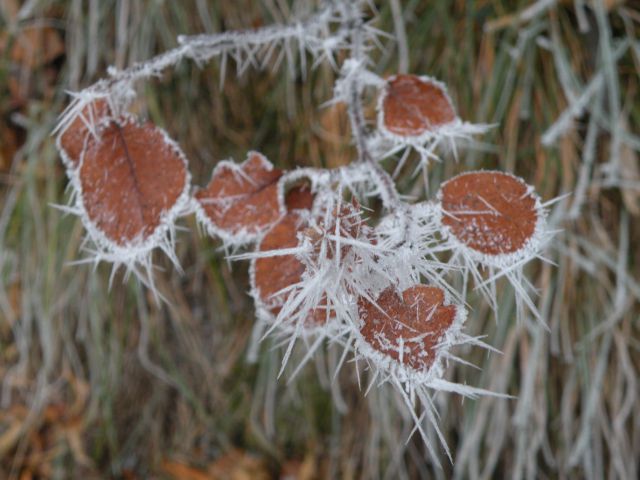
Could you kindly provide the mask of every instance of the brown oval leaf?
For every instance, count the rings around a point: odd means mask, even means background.
[[[385,289],[373,303],[363,297],[359,297],[358,302],[359,317],[363,321],[359,331],[371,348],[417,371],[423,371],[429,369],[436,358],[436,348],[444,334],[453,325],[458,308],[454,305],[444,305],[445,295],[440,288],[423,285],[417,285],[404,290],[401,295],[392,287]]]
[[[521,250],[534,235],[539,215],[538,199],[532,188],[527,185],[523,180],[506,173],[500,172],[479,171],[461,174],[442,184],[439,194],[443,215],[442,222],[456,239],[471,249],[487,255],[494,255],[510,254]]]
[[[103,126],[97,138],[90,135],[79,172],[82,202],[90,223],[111,242],[119,246],[127,246],[139,244],[151,237],[188,188],[189,176],[184,157],[178,146],[168,138],[162,130],[149,123],[139,125],[133,119],[123,118]]]
[[[287,294],[275,295],[280,291],[301,281],[305,268],[304,264],[293,254],[258,258],[252,261],[252,287],[254,297],[273,315],[278,315],[287,298]],[[293,211],[288,213],[269,229],[260,242],[257,249],[259,253],[282,249],[293,248],[299,245],[298,233],[304,231],[308,224],[300,212]],[[319,307],[311,312],[307,319],[310,324],[323,324],[327,319],[326,300],[321,301]],[[332,311],[330,317],[334,316]]]
[[[243,242],[252,240],[280,218],[284,210],[279,200],[278,181],[283,174],[282,170],[274,169],[272,164],[260,153],[250,152],[247,159],[240,165],[226,161],[220,162],[214,170],[211,180],[205,189],[196,192],[195,198],[199,205],[199,217],[206,225],[212,235],[217,235],[230,240]]]
[[[277,292],[296,283],[300,282],[305,269],[304,265],[293,255],[280,255],[276,256],[258,258],[253,261],[253,273],[252,278],[255,295],[274,315],[278,313],[285,300],[282,296],[274,297]],[[268,230],[258,245],[257,252],[263,252],[296,247],[298,243],[297,233],[303,229],[307,223],[299,213],[292,212],[287,214]]]
[[[436,130],[437,128],[452,122],[457,118],[453,105],[443,85],[435,80],[414,75],[395,75],[388,80],[382,95],[380,109],[380,118],[381,128],[394,135],[405,137],[416,137]]]
[[[91,132],[90,127],[95,127],[96,132],[99,124],[112,114],[106,100],[102,99],[97,99],[84,107],[81,111],[61,134],[58,140],[58,146],[64,152],[63,157],[70,168],[77,168],[80,162],[82,153],[88,144],[89,136]]]

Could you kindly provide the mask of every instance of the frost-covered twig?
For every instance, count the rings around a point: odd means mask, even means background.
[[[303,68],[306,64],[306,52],[310,53],[316,62],[326,61],[335,66],[334,55],[337,51],[347,48],[351,31],[341,15],[344,13],[341,2],[323,2],[323,8],[317,13],[307,18],[294,19],[286,25],[273,25],[253,30],[230,32],[208,35],[182,36],[178,38],[179,46],[150,59],[135,64],[123,70],[109,69],[109,78],[102,79],[78,93],[74,94],[74,100],[63,114],[55,132],[62,133],[89,103],[98,98],[110,98],[116,111],[123,110],[133,97],[133,87],[136,81],[158,76],[168,69],[174,67],[183,60],[188,59],[195,61],[199,65],[203,65],[215,58],[221,58],[221,79],[224,79],[224,74],[229,56],[236,61],[238,72],[243,72],[249,64],[262,69],[276,56],[275,64],[279,65],[284,58],[295,72],[293,65],[298,57]],[[367,35],[374,36],[378,33],[373,29],[366,29]],[[353,3],[357,8],[362,2],[358,1]]]
[[[351,26],[350,47],[350,56],[343,66],[343,76],[341,80],[345,83],[343,87],[345,91],[343,99],[346,103],[352,132],[357,149],[359,161],[369,164],[380,187],[380,191],[384,205],[390,209],[398,208],[400,204],[399,196],[392,178],[379,165],[369,150],[365,121],[362,104],[362,96],[364,85],[361,78],[367,75],[366,68],[369,63],[369,59],[366,53],[364,38],[364,24],[356,2],[352,4],[344,6],[348,13],[348,20]]]

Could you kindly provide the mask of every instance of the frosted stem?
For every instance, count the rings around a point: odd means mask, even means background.
[[[393,180],[389,174],[381,167],[371,154],[368,148],[367,141],[366,123],[364,118],[361,95],[363,88],[360,71],[348,74],[348,93],[347,104],[352,133],[356,144],[358,155],[358,161],[370,164],[372,169],[372,173],[379,187],[384,206],[390,211],[401,207],[401,202]],[[368,62],[368,58],[364,50],[363,21],[357,5],[350,5],[349,10],[351,29],[351,54],[349,59],[356,69],[363,70]]]
[[[139,62],[124,70],[118,70],[113,67],[109,69],[110,78],[101,80],[84,90],[97,93],[127,90],[135,81],[160,75],[164,70],[175,66],[184,59],[191,59],[201,66],[216,57],[225,58],[230,55],[242,63],[244,54],[244,60],[250,64],[255,61],[256,52],[266,46],[280,45],[284,49],[290,48],[292,42],[296,42],[302,51],[307,50],[315,57],[330,57],[334,51],[347,47],[347,41],[350,33],[339,14],[340,3],[327,2],[319,12],[305,20],[298,19],[283,25],[272,25],[257,29],[240,32],[236,31],[207,35],[182,36],[178,37],[179,46],[156,56],[146,61]],[[338,23],[338,28],[330,28],[331,23]],[[239,71],[243,71],[243,65],[239,65]]]

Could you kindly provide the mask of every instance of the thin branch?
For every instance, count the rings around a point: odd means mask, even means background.
[[[352,133],[356,144],[358,155],[358,161],[369,163],[380,187],[380,193],[385,207],[391,210],[401,207],[401,202],[393,180],[389,174],[382,168],[370,153],[367,143],[367,134],[361,98],[363,87],[359,73],[368,63],[368,58],[365,52],[364,37],[364,21],[356,3],[349,6],[350,21],[352,25],[351,32],[351,56],[345,63],[348,72],[349,67],[355,70],[347,73],[348,89],[347,104]]]

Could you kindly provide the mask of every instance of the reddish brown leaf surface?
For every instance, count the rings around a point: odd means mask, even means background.
[[[281,215],[281,209],[278,198],[278,187],[277,183],[283,172],[278,169],[274,169],[272,164],[262,155],[252,151],[246,161],[239,166],[228,162],[223,162],[216,167],[211,180],[207,187],[197,192],[194,196],[204,211],[207,218],[215,228],[231,235],[244,235],[253,236],[263,231],[279,219]]]
[[[59,31],[52,27],[35,25],[33,26],[22,26],[13,39],[9,36],[8,32],[4,31],[0,34],[0,46],[3,50],[8,49],[10,59],[22,68],[33,70],[45,64],[55,60],[65,53],[65,47],[64,42]]]
[[[310,189],[307,185],[300,185],[292,188],[288,191],[285,197],[285,204],[288,211],[299,209],[311,210],[313,204],[314,196]]]
[[[188,181],[188,174],[184,160],[177,146],[168,142],[164,132],[150,123],[139,125],[131,121],[113,122],[102,129],[97,139],[90,136],[79,175],[82,189],[82,197],[89,219],[109,240],[120,246],[143,241],[152,235],[161,222],[163,216],[176,204]]]
[[[445,296],[440,288],[423,285],[416,285],[404,291],[401,296],[391,287],[381,293],[374,304],[361,296],[358,301],[359,316],[363,323],[360,329],[361,334],[371,347],[415,370],[421,371],[429,368],[434,362],[436,353],[435,349],[443,335],[453,324],[456,314],[456,307],[452,305],[444,305]],[[400,353],[400,344],[401,340],[404,346],[402,357]]]
[[[278,256],[259,258],[254,261],[254,287],[260,300],[273,315],[278,315],[286,300],[286,295],[274,295],[278,292],[301,281],[305,268],[304,264],[293,255],[278,255]],[[258,251],[263,252],[296,247],[299,242],[297,235],[305,230],[308,224],[298,212],[293,211],[287,214],[265,234],[258,246]],[[308,319],[309,323],[316,324],[323,324],[327,317],[326,301],[320,303],[320,307],[312,312]],[[329,316],[334,316],[332,311]]]
[[[254,271],[255,286],[259,292],[260,298],[265,305],[270,306],[270,311],[276,316],[284,302],[284,298],[273,298],[275,293],[289,286],[299,282],[305,269],[304,265],[293,255],[260,258],[255,260]],[[261,252],[296,247],[298,243],[297,233],[306,228],[307,224],[300,213],[293,210],[310,210],[312,206],[314,197],[307,185],[298,185],[290,189],[285,196],[285,202],[288,213],[284,216],[274,225],[270,229],[261,240],[257,250]]]
[[[389,132],[401,136],[419,136],[455,120],[457,116],[448,96],[442,87],[436,82],[413,75],[398,75],[393,77],[387,82],[382,103],[383,125]]]
[[[273,296],[278,292],[301,281],[305,270],[304,264],[293,255],[278,255],[271,257],[258,258],[254,262],[254,287],[261,301],[274,315],[278,314],[286,300],[286,295]],[[329,216],[329,226],[325,225],[323,215],[312,228],[300,212],[292,209],[273,226],[265,235],[258,246],[258,252],[263,252],[297,247],[300,242],[299,238],[306,237],[315,247],[315,252],[319,253],[321,244],[327,234],[335,235],[336,231],[336,216]],[[334,207],[334,212],[338,213],[340,220],[339,234],[346,238],[357,238],[363,224],[359,211],[359,204],[354,200],[354,204],[344,203],[340,209]],[[287,207],[292,208],[311,207],[314,198],[304,190],[292,190],[295,201],[289,203],[290,195],[287,195]],[[317,324],[324,323],[327,318],[327,302],[325,297],[317,309],[311,313],[309,321]],[[326,254],[329,259],[334,257],[333,240],[328,240]],[[347,253],[349,246],[343,245],[340,250],[343,256]],[[335,312],[329,311],[329,318],[335,317]]]
[[[88,142],[90,133],[88,126],[93,125],[97,126],[103,119],[111,114],[108,104],[105,100],[99,99],[87,105],[82,111],[67,128],[60,137],[59,142],[60,146],[66,153],[68,160],[73,168],[79,166],[81,153],[85,147],[85,142]]]
[[[0,98],[0,104],[7,102],[11,109],[26,107],[30,100],[37,98],[41,100],[43,96],[50,100],[57,90],[59,69],[58,61],[65,55],[65,43],[60,31],[53,27],[37,21],[26,22],[16,12],[15,16],[9,13],[10,8],[5,8],[9,2],[5,0],[0,3],[3,16],[3,25],[11,25],[18,28],[3,28],[0,32],[0,51],[2,56],[3,70],[2,80],[7,87],[7,91]]]
[[[469,172],[453,178],[442,185],[440,193],[441,203],[444,213],[442,221],[456,238],[470,248],[488,255],[508,254],[520,250],[534,234],[539,213],[536,208],[536,197],[532,190],[524,181],[509,174],[498,172]]]
[[[261,301],[267,306],[273,314],[277,314],[284,302],[284,298],[274,298],[274,294],[300,281],[305,269],[304,265],[293,255],[281,255],[277,256],[260,258],[255,260],[254,273],[255,286],[258,291]],[[258,246],[258,251],[263,252],[296,247],[298,244],[297,233],[307,225],[299,213],[292,212],[287,214],[265,234]]]
[[[217,477],[212,476],[206,471],[202,469],[190,466],[181,462],[168,460],[164,460],[161,464],[161,468],[164,474],[173,480],[216,480]]]
[[[213,462],[208,467],[208,471],[212,479],[219,480],[268,480],[273,478],[269,468],[268,462],[263,458],[238,449],[232,449]]]
[[[0,4],[3,28],[0,28],[0,82],[2,89],[0,96],[0,174],[10,169],[16,153],[27,139],[27,128],[24,122],[15,120],[27,114],[27,110],[35,104],[49,105],[59,90],[59,73],[65,51],[64,41],[59,30],[32,18],[28,21],[21,16],[24,12],[20,8],[20,3],[15,0],[2,0]]]

